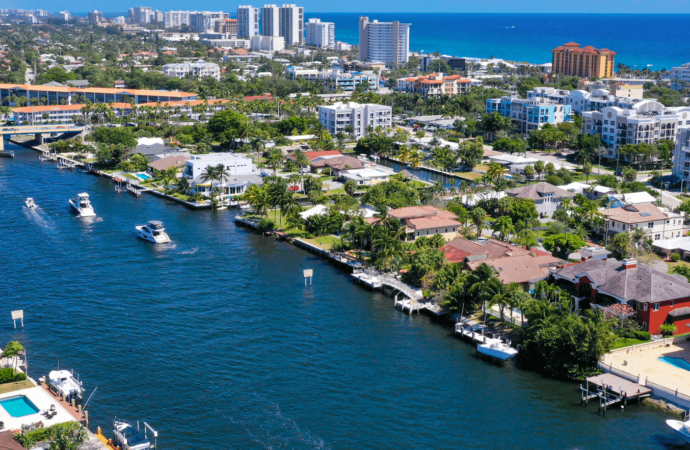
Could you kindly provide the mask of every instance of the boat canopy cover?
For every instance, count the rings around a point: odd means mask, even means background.
[[[127,439],[127,443],[131,446],[135,446],[146,443],[150,443],[146,437],[144,431],[138,430],[133,426],[129,425],[121,431],[122,435]]]
[[[88,198],[89,196],[89,194],[85,193],[82,193],[78,194],[78,197],[83,197]]]
[[[154,220],[150,220],[152,221],[148,221],[147,225],[152,228],[156,229],[160,228],[164,228],[164,225],[162,221]]]

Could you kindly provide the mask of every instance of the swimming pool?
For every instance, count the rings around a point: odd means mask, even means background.
[[[136,176],[145,181],[151,178],[149,175],[142,173],[140,173]]]
[[[39,409],[25,396],[22,395],[0,400],[0,406],[8,412],[10,416],[16,418],[38,413]]]
[[[659,357],[658,359],[663,362],[667,363],[684,370],[690,371],[690,362],[689,362],[682,358],[663,356],[665,357]]]

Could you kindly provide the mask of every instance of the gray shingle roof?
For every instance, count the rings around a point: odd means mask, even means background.
[[[574,198],[575,194],[546,182],[541,182],[523,187],[507,190],[506,193],[512,197],[519,198],[525,198],[533,200],[541,199],[547,194],[552,193],[554,198]]]
[[[669,274],[659,271],[639,262],[636,268],[624,270],[621,262],[614,259],[607,260],[591,260],[559,269],[554,273],[574,281],[575,276],[585,273],[598,287],[597,288],[600,293],[626,299],[630,299],[645,303],[652,303],[690,297],[690,284],[685,279],[674,274]]]

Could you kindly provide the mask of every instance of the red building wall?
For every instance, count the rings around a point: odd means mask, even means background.
[[[647,331],[653,334],[659,334],[658,330],[661,325],[667,322],[669,312],[675,309],[683,307],[690,307],[690,297],[686,298],[680,299],[673,301],[673,307],[671,301],[659,302],[659,310],[654,312],[654,303],[648,303],[646,312],[644,309],[644,304],[639,302],[637,310],[637,317],[639,322],[647,323]],[[672,321],[668,319],[668,323],[673,322],[678,329],[677,334],[681,334],[690,332],[690,328],[685,326],[690,323],[690,318],[688,319]]]

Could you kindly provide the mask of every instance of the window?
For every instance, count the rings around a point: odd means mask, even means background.
[[[669,306],[674,307],[675,301],[673,300],[671,300],[671,305]]]
[[[645,303],[644,304],[643,310],[646,311],[648,310],[648,305],[649,304]]]
[[[659,240],[660,238],[660,234],[656,234],[654,238],[654,240]]]
[[[652,222],[648,223],[648,228],[653,228],[654,224],[655,223]]]
[[[639,302],[638,303],[638,310],[642,310],[643,308],[643,303]]]
[[[647,322],[642,322],[642,330],[645,331],[646,331],[648,327]]]
[[[655,303],[654,306],[654,311],[659,311],[659,308],[660,304],[659,303]]]

